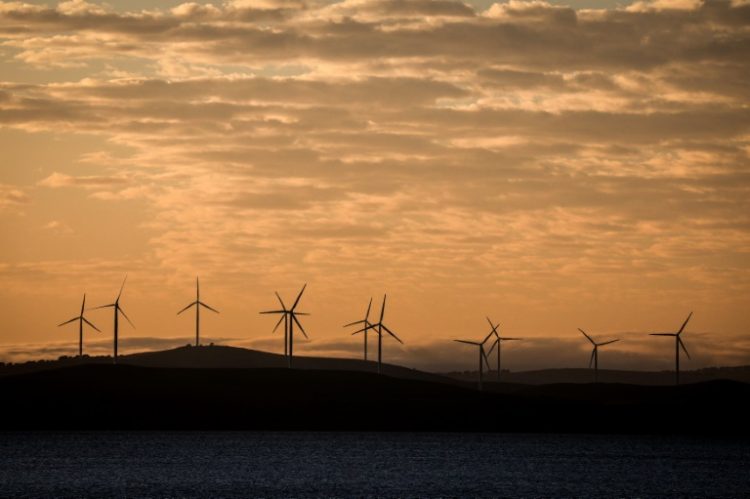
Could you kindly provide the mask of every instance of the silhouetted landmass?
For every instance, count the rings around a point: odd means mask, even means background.
[[[593,370],[583,368],[562,368],[514,372],[502,371],[501,380],[503,384],[539,385],[557,383],[591,383],[593,379]],[[654,371],[640,371],[608,370],[599,368],[598,380],[603,383],[618,383],[642,385],[674,385],[675,379],[674,370]],[[737,367],[713,367],[687,371],[681,369],[680,378],[682,384],[696,383],[717,380],[730,380],[750,383],[750,366],[739,366]],[[476,371],[445,372],[444,376],[468,382],[476,382],[478,375]],[[485,374],[485,382],[491,382],[496,379],[496,370]]]
[[[284,355],[236,347],[213,345],[196,347],[188,345],[183,347],[160,351],[146,352],[119,356],[118,363],[150,367],[191,368],[280,368],[288,366]],[[591,383],[593,379],[593,370],[569,368],[514,372],[502,371],[502,391],[512,390],[514,384],[531,385],[562,383]],[[85,364],[112,364],[111,356],[62,357],[56,360],[44,360],[13,364],[0,364],[0,376]],[[477,371],[431,373],[384,363],[382,373],[394,377],[435,381],[463,386],[467,383],[476,385]],[[619,383],[645,385],[674,385],[674,371],[667,370],[655,372],[641,371],[622,371],[599,369],[599,380],[604,383]],[[377,361],[365,361],[358,359],[348,359],[298,356],[294,358],[294,367],[300,369],[338,370],[372,372],[377,372]],[[733,367],[714,367],[680,372],[683,383],[693,383],[715,380],[731,380],[750,383],[750,366]],[[495,371],[485,374],[485,382],[492,383],[495,379]]]
[[[510,385],[514,393],[478,392],[467,383],[463,386],[435,381],[399,378],[360,371],[271,368],[158,368],[129,365],[88,364],[0,377],[0,392],[3,398],[2,430],[319,430],[350,431],[444,431],[727,434],[735,436],[749,434],[744,406],[750,395],[750,385],[731,381],[716,381],[670,387],[605,384],[562,384],[538,386]],[[490,385],[490,390],[504,388]]]

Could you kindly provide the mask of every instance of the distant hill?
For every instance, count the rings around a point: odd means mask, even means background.
[[[432,380],[399,378],[361,371],[271,368],[160,368],[99,363],[0,376],[3,410],[0,414],[0,430],[276,430],[554,432],[750,435],[744,406],[750,395],[750,385],[731,381],[716,381],[672,387],[600,384],[515,385],[515,393],[498,393]]]
[[[593,373],[592,369],[568,368],[513,372],[503,371],[501,375],[502,384],[540,385],[558,383],[581,383],[585,384],[593,382]],[[631,371],[599,369],[598,380],[602,383],[619,383],[643,385],[673,385],[675,381],[675,371]],[[680,376],[681,383],[686,384],[703,382],[715,380],[731,380],[750,383],[750,366],[741,366],[737,367],[714,367],[695,370],[681,371]],[[478,376],[476,371],[442,373],[444,376],[459,380],[476,383]],[[485,380],[491,382],[496,379],[496,370],[485,374]]]
[[[118,363],[124,365],[167,368],[198,368],[202,369],[229,368],[234,369],[267,368],[287,368],[287,361],[284,355],[236,347],[213,345],[195,347],[189,345],[161,351],[144,352],[119,356]],[[293,368],[298,369],[337,370],[371,372],[377,372],[377,362],[352,359],[297,356],[293,358]],[[87,357],[81,359],[74,357],[63,357],[57,360],[35,361],[17,364],[7,364],[0,367],[0,375],[28,373],[40,370],[74,366],[84,364],[112,364],[112,356]],[[466,384],[459,380],[404,367],[384,363],[381,368],[384,375],[405,379],[416,379],[433,381],[462,386]]]
[[[243,348],[217,345],[195,346],[188,345],[172,349],[123,355],[118,360],[120,364],[149,367],[182,368],[283,368],[287,365],[284,355]],[[589,369],[565,368],[515,372],[502,371],[502,384],[488,389],[509,393],[515,385],[541,385],[563,383],[576,383],[587,384],[593,382],[593,372]],[[430,373],[391,364],[383,364],[383,374],[398,378],[434,381],[461,386],[476,386],[477,371]],[[599,369],[599,379],[600,383],[616,383],[646,385],[674,385],[674,371],[628,371]],[[0,376],[85,364],[112,364],[111,356],[85,357],[81,359],[74,357],[62,357],[56,360],[33,361],[16,364],[0,364]],[[298,356],[294,358],[294,369],[343,370],[348,371],[377,372],[377,362],[351,359]],[[719,380],[731,380],[750,383],[750,366],[733,367],[714,367],[680,372],[682,384]],[[493,386],[496,374],[493,370],[484,379]]]

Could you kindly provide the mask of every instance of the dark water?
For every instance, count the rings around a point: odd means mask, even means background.
[[[547,435],[348,433],[26,433],[0,434],[0,497],[468,497],[750,497],[750,444],[746,441],[701,438]]]

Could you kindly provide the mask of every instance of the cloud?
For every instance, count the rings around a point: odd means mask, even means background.
[[[114,185],[120,185],[128,183],[128,179],[121,177],[91,176],[82,176],[76,177],[54,171],[52,174],[38,182],[40,186],[53,188],[72,187],[97,188],[102,187],[106,187]]]
[[[15,186],[6,184],[0,184],[0,212],[5,211],[15,210],[24,206],[31,202],[31,198],[25,191],[25,190]]]
[[[69,225],[64,222],[57,220],[53,220],[41,226],[44,230],[50,231],[56,234],[63,235],[69,235],[74,233],[73,229]]]

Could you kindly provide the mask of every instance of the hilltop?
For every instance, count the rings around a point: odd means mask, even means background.
[[[143,352],[118,356],[118,363],[124,365],[165,368],[230,369],[242,369],[287,368],[287,361],[284,355],[243,348],[217,345],[195,346],[187,345],[182,347],[159,351]],[[368,360],[318,357],[295,356],[293,360],[294,369],[311,370],[356,371],[373,373],[377,372],[377,362]],[[84,356],[83,358],[71,357],[62,357],[56,360],[36,361],[0,366],[0,375],[28,373],[41,370],[75,366],[83,364],[112,364],[112,356],[100,356],[94,357]],[[405,379],[416,379],[441,382],[446,384],[461,385],[464,384],[452,378],[395,365],[384,363],[381,368],[384,375]]]
[[[593,382],[593,370],[584,368],[561,368],[514,372],[502,371],[501,376],[502,384],[515,385],[541,385],[557,383],[586,384]],[[674,385],[675,379],[675,374],[673,370],[658,371],[641,371],[609,370],[599,368],[598,379],[600,383],[617,383],[641,385],[664,386]],[[681,370],[680,377],[682,384],[697,383],[718,380],[731,380],[750,383],[750,366],[739,366],[737,367],[713,367],[694,370]],[[478,376],[477,371],[465,371],[444,373],[441,375],[458,380],[476,383]],[[496,370],[485,374],[485,380],[491,382],[496,379]]]
[[[243,348],[210,344],[197,347],[189,345],[166,350],[121,355],[117,361],[121,364],[148,367],[177,368],[284,368],[288,366],[284,355]],[[564,368],[514,372],[502,371],[502,387],[494,386],[491,390],[512,391],[516,385],[542,385],[559,383],[586,384],[593,382],[593,370],[582,368]],[[384,374],[399,378],[432,381],[462,386],[476,386],[477,371],[431,373],[385,363],[381,366]],[[670,386],[674,384],[674,371],[631,371],[599,369],[599,382],[606,383]],[[56,360],[44,360],[13,364],[0,364],[0,376],[87,364],[112,364],[111,356],[84,357],[80,359],[76,357],[62,357]],[[295,356],[294,369],[308,369],[346,371],[377,372],[377,362],[358,359]],[[717,380],[731,380],[750,383],[750,366],[716,367],[681,371],[681,380],[685,384]],[[496,375],[494,371],[485,374],[485,381],[492,385]]]

